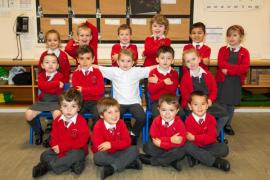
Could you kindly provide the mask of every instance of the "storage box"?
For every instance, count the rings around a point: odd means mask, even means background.
[[[270,74],[260,74],[259,77],[259,85],[270,85]]]

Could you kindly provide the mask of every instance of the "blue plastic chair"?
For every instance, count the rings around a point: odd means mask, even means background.
[[[149,124],[147,119],[146,117],[146,122],[142,130],[142,144],[145,144],[146,143],[145,139],[146,141],[146,134],[149,133],[145,131],[147,131],[146,127],[148,127],[145,125]],[[124,119],[129,119],[133,118],[133,115],[131,113],[127,112],[123,114],[123,119],[126,120]],[[139,87],[139,92],[141,99],[143,95],[143,93],[142,87],[140,84]],[[110,96],[113,97],[113,87],[111,86]]]

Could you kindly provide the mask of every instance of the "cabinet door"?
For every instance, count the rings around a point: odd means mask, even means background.
[[[42,7],[43,13],[44,14],[67,14],[68,12],[68,1],[66,0],[40,0],[40,6]]]
[[[78,14],[96,14],[96,0],[71,0],[72,9],[75,15]]]
[[[85,22],[86,20],[91,23],[97,27],[96,18],[73,18],[72,21],[72,27],[73,37],[77,38],[77,29],[78,25]]]
[[[132,29],[133,34],[132,35],[132,40],[145,40],[145,38],[152,34],[150,28],[150,22],[151,18],[133,18],[131,19],[130,20],[130,25]]]
[[[161,0],[161,12],[159,13],[166,15],[170,14],[171,15],[190,15],[190,10],[191,0]]]
[[[48,30],[53,29],[57,30],[60,34],[61,41],[62,40],[68,40],[69,31],[68,26],[68,19],[66,18],[41,18],[40,21],[40,30],[45,34]]]
[[[112,15],[122,15],[126,14],[126,0],[100,0],[100,10],[101,14]]]
[[[170,23],[169,27],[169,31],[167,37],[171,39],[172,40],[184,40],[188,41],[189,39],[189,27],[190,19],[188,18],[168,18],[168,19]]]
[[[116,40],[118,39],[118,35],[117,30],[120,25],[126,23],[126,19],[124,18],[101,18],[100,24],[101,34],[101,40]]]

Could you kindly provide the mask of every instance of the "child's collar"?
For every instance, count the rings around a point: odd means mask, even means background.
[[[54,49],[54,50],[49,48],[47,52],[47,54],[55,54],[58,58],[60,55],[60,49],[58,48]]]
[[[168,70],[164,71],[158,64],[157,68],[158,72],[164,75],[164,76],[170,73],[172,68],[170,67]]]

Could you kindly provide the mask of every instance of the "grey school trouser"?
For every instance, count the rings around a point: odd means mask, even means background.
[[[115,153],[102,152],[98,152],[94,153],[94,163],[99,166],[111,165],[115,170],[116,171],[122,171],[138,157],[138,151],[137,146],[130,146],[130,147],[124,150],[115,152]]]
[[[41,155],[40,160],[41,162],[45,162],[49,165],[49,169],[53,171],[54,173],[59,174],[68,170],[70,170],[71,167],[74,163],[79,162],[85,161],[85,153],[83,149],[73,150],[67,152],[63,157],[59,158],[56,153],[53,150],[49,149],[51,150],[44,151]]]
[[[173,161],[177,160],[181,160],[185,155],[185,151],[184,147],[176,147],[169,150],[168,151],[160,148],[154,145],[152,141],[149,141],[148,143],[143,146],[143,150],[146,154],[151,156],[151,165],[158,166],[158,165],[165,166],[169,166]]]
[[[229,151],[228,147],[226,144],[222,143],[217,143],[208,145],[204,147],[199,147],[196,145],[190,142],[187,142],[185,146],[186,154],[191,156],[195,159],[199,161],[201,163],[207,166],[213,166],[214,163],[217,157],[224,157],[228,155]]]

